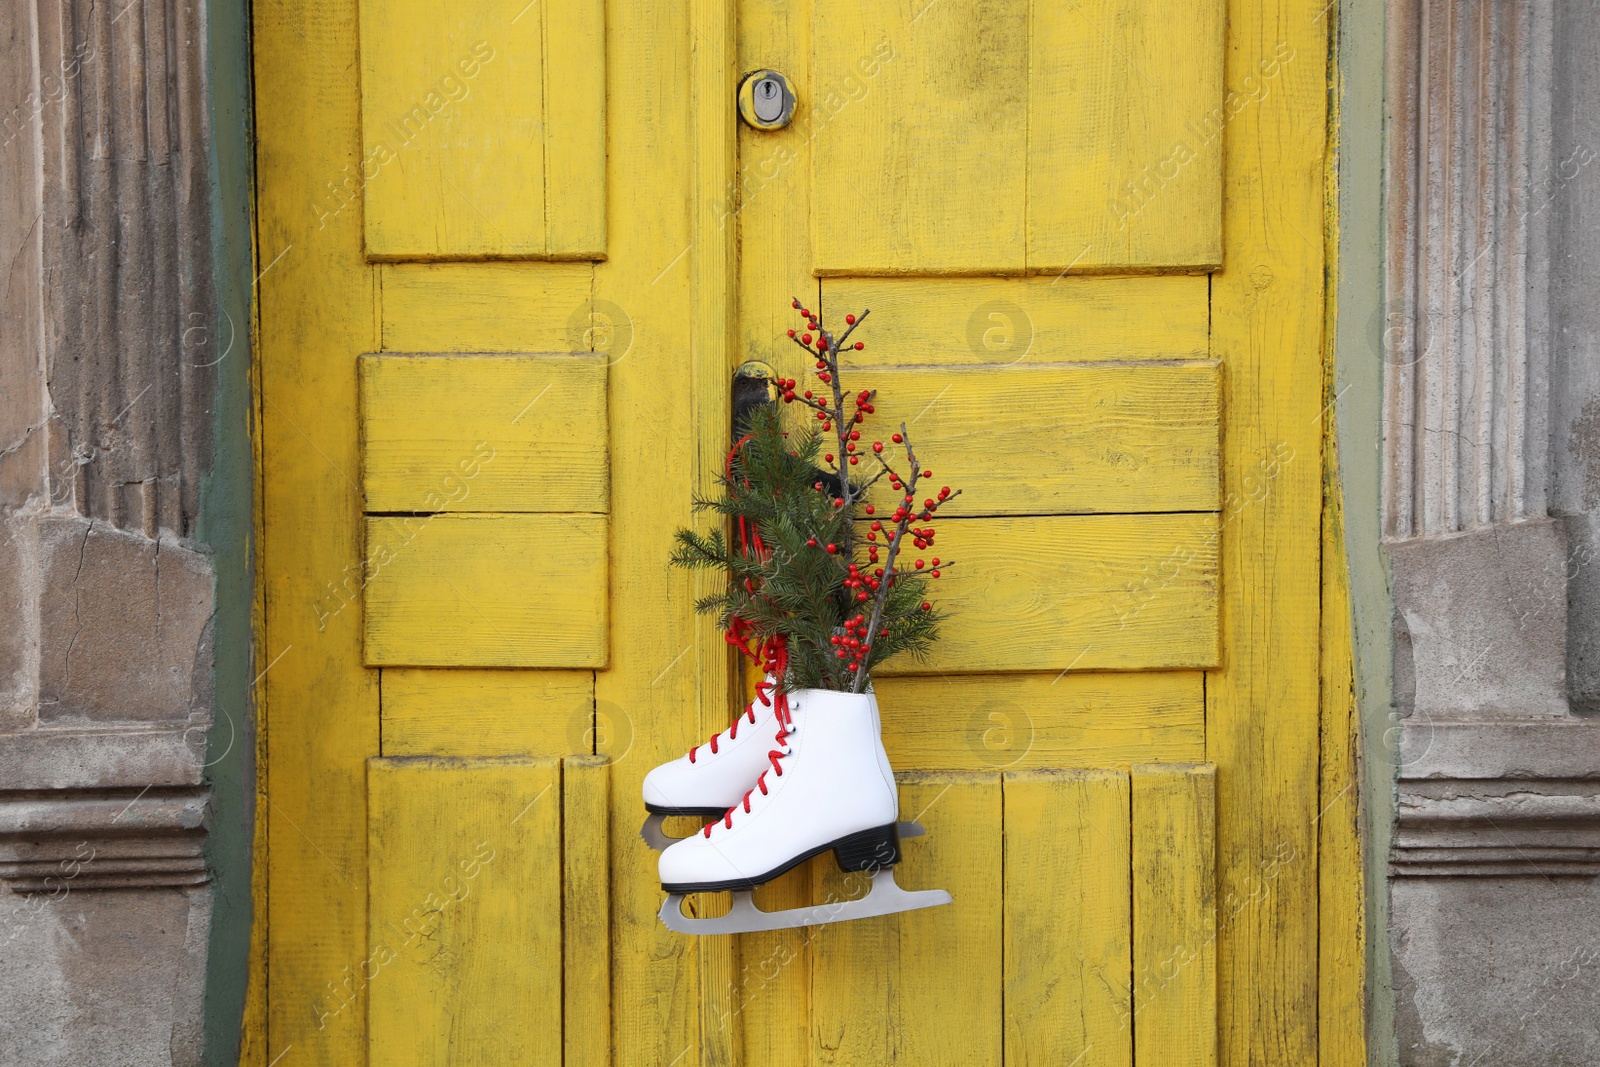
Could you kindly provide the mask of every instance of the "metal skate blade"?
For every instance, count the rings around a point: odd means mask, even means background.
[[[734,892],[731,908],[727,914],[713,918],[689,918],[681,912],[682,894],[669,894],[658,916],[671,931],[692,935],[715,935],[780,930],[887,915],[953,903],[950,894],[942,890],[907,891],[898,886],[891,867],[874,872],[871,891],[861,899],[832,902],[812,907],[765,912],[756,907],[749,891]]]
[[[651,849],[658,851],[664,850],[677,840],[665,834],[662,828],[666,817],[665,815],[652,813],[647,816],[640,830],[640,835]]]
[[[657,851],[662,851],[680,839],[669,836],[662,829],[666,816],[658,814],[649,814],[639,831],[640,835],[650,848]],[[899,838],[919,837],[926,835],[926,830],[920,823],[913,821],[903,821],[898,824]]]

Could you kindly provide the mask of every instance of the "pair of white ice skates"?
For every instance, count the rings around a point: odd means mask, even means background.
[[[651,846],[662,850],[658,874],[667,897],[659,916],[668,928],[688,934],[721,934],[792,928],[887,914],[950,903],[951,895],[941,890],[907,892],[896,884],[892,869],[899,860],[899,838],[923,833],[916,823],[898,823],[898,794],[883,744],[875,696],[813,689],[773,696],[774,680],[769,674],[758,696],[729,728],[682,757],[653,769],[644,780],[643,799],[649,815],[641,832]],[[870,873],[872,890],[865,897],[776,912],[756,908],[750,890],[831,849],[843,871]],[[680,909],[685,894],[729,890],[735,894],[730,912],[715,918],[687,918]],[[662,820],[673,815],[714,819],[701,830],[676,842],[661,832]]]

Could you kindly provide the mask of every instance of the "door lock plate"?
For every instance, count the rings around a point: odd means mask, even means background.
[[[747,74],[741,82],[738,93],[738,109],[740,116],[745,123],[755,129],[770,130],[782,128],[790,122],[795,108],[796,98],[792,85],[787,77],[777,71],[762,69]]]

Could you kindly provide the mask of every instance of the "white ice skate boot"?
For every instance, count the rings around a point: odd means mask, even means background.
[[[757,690],[757,696],[727,729],[685,754],[648,772],[643,784],[643,799],[648,814],[640,833],[653,849],[664,849],[675,841],[661,831],[666,816],[690,816],[705,820],[723,815],[741,799],[768,763],[768,754],[778,727],[774,676],[769,674]]]
[[[724,817],[665,850],[659,860],[659,877],[668,896],[659,916],[667,927],[682,933],[717,934],[788,928],[885,914],[950,903],[950,894],[939,890],[906,893],[894,882],[893,867],[899,860],[898,802],[890,765],[881,744],[875,697],[822,690],[804,690],[788,694],[789,725],[779,726],[765,755],[768,766]],[[872,891],[864,898],[772,913],[757,910],[748,891],[829,849],[846,872],[872,872]],[[690,919],[680,909],[683,894],[734,890],[733,907],[727,915],[710,919]]]

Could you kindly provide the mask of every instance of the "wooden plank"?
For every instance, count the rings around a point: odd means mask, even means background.
[[[367,519],[368,578],[364,590],[366,663],[385,666],[466,666],[605,667],[607,652],[607,518],[593,515],[443,515]]]
[[[1133,945],[1133,1028],[1136,1063],[1183,1067],[1211,1067],[1217,1063],[1215,769],[1210,765],[1145,765],[1132,768]]]
[[[827,111],[802,99],[790,125],[777,131],[758,131],[737,123],[738,167],[717,198],[718,225],[737,235],[739,245],[753,253],[735,257],[737,277],[733,294],[736,359],[758,359],[795,378],[811,370],[784,332],[796,319],[790,300],[816,301],[818,294],[811,250],[811,160],[815,136],[829,120]],[[811,1058],[809,930],[790,930],[740,936],[727,1025],[736,1027],[744,1063],[751,1064],[808,1064]],[[737,71],[769,68],[791,73],[812,70],[812,0],[787,0],[761,7],[757,18],[747,6],[736,19]],[[803,865],[754,892],[758,906],[772,911],[812,905],[812,871]],[[746,666],[744,680],[754,682],[755,669]]]
[[[363,446],[363,485],[368,512],[606,512],[608,508],[606,362],[602,355],[366,356],[360,360]]]
[[[1269,905],[1248,907],[1219,930],[1219,1022],[1222,1062],[1247,1063],[1268,1048],[1277,1063],[1311,1063],[1317,1057],[1317,864],[1315,860],[1320,699],[1319,650],[1323,411],[1330,399],[1322,389],[1325,270],[1324,254],[1328,31],[1324,0],[1229,0],[1226,90],[1252,102],[1225,133],[1224,269],[1213,275],[1213,349],[1224,364],[1224,521],[1222,529],[1222,640],[1228,656],[1207,679],[1208,759],[1217,765],[1219,898],[1249,899],[1260,871],[1287,851],[1297,859],[1280,869]],[[1280,69],[1265,97],[1254,102],[1248,91],[1275,57]]]
[[[871,318],[856,335],[867,347],[850,355],[846,366],[1004,364],[1209,358],[1209,283],[1205,277],[1174,276],[1130,277],[990,278],[827,278],[821,283],[829,312],[871,310]],[[761,340],[778,348],[774,354],[796,360],[788,375],[798,378],[811,367],[779,328]],[[793,325],[785,315],[781,327]]]
[[[1032,16],[1030,101],[1028,115],[1028,265],[1047,272],[1208,268],[1221,264],[1222,164],[1223,128],[1242,108],[1236,95],[1225,99],[1222,86],[1225,24],[1223,0],[1089,0],[1071,5],[1034,0]],[[1271,76],[1257,72],[1247,88],[1255,97],[1269,92]]]
[[[631,750],[621,749],[621,732],[600,752],[627,756],[612,767],[611,897],[613,952],[612,1063],[688,1067],[714,1060],[704,1052],[700,947],[663,927],[655,916],[661,904],[656,855],[637,840],[641,778],[654,766],[703,741],[698,642],[706,641],[702,622],[691,617],[692,577],[664,565],[673,529],[693,523],[691,486],[719,468],[699,454],[702,433],[725,441],[729,355],[705,329],[718,302],[694,268],[701,259],[719,259],[727,246],[710,240],[692,207],[704,180],[725,185],[720,160],[702,159],[703,138],[692,121],[724,122],[722,148],[733,147],[732,94],[700,86],[711,62],[733,77],[719,20],[731,14],[723,5],[660,4],[646,0],[607,0],[608,140],[612,187],[607,261],[595,268],[595,306],[624,309],[631,326],[631,354],[613,352],[610,383],[611,425],[611,473],[616,509],[608,545],[614,574],[610,666],[596,677],[597,704],[623,709],[636,725]]]
[[[1319,953],[1318,1043],[1320,1067],[1362,1067],[1367,1063],[1365,873],[1359,781],[1360,728],[1353,651],[1353,621],[1341,492],[1326,494],[1322,528],[1321,701],[1320,779],[1317,822]],[[1324,422],[1330,485],[1340,485],[1337,450],[1331,447],[1336,421],[1329,417]]]
[[[564,1065],[611,1063],[611,969],[609,861],[610,759],[597,756],[568,756],[562,760],[562,852],[563,1026]]]
[[[908,4],[895,0],[816,0],[813,19],[815,68],[810,106],[829,118],[815,122],[812,211],[816,267],[826,273],[1020,272],[1024,268],[1028,89],[1028,6],[1026,0],[1004,0],[988,4]]]
[[[878,675],[1043,670],[1125,670],[1211,666],[1217,661],[1217,517],[1211,514],[1034,517],[942,520],[934,548],[911,551],[909,562],[953,559],[958,562],[932,584],[941,608],[950,612],[936,647],[925,662],[902,656],[875,670]]]
[[[1195,762],[1204,758],[1205,737],[1203,674],[1192,671],[1085,673],[883,677],[874,683],[882,706],[884,744],[894,766],[903,770],[954,770],[976,768],[1126,767],[1138,762]]]
[[[312,1067],[345,1067],[366,1062],[367,997],[361,976],[348,977],[368,957],[366,759],[378,752],[378,677],[360,666],[361,619],[355,610],[324,618],[317,605],[328,584],[360,570],[362,560],[355,357],[376,347],[374,277],[363,256],[359,188],[360,154],[357,11],[354,0],[287,0],[251,8],[254,82],[261,104],[254,117],[257,201],[253,276],[259,272],[257,366],[260,481],[257,572],[263,603],[258,659],[265,847],[254,858],[266,875],[256,919],[265,927],[266,1030],[260,1035],[265,1064],[285,1056]]]
[[[811,931],[813,1064],[825,1065],[903,1063],[929,1067],[1001,1063],[1003,914],[1002,885],[1002,804],[999,774],[941,773],[900,775],[900,818],[922,821],[928,835],[906,840],[896,878],[907,889],[944,888],[954,897],[950,905],[891,916],[816,927]],[[815,902],[859,896],[866,887],[863,874],[843,875],[829,855],[812,861]]]
[[[1005,1063],[1010,1067],[1030,1067],[1069,1063],[1077,1067],[1129,1067],[1132,1063],[1131,993],[1132,947],[1129,777],[1126,772],[1109,770],[1010,770],[1004,775],[1005,847]]]
[[[614,362],[624,351],[632,329],[595,307],[592,293],[594,270],[592,264],[514,263],[450,263],[442,264],[387,264],[382,267],[382,348],[386,351],[417,352],[561,352],[606,351]],[[597,330],[597,316],[607,324]]]
[[[363,174],[367,253],[378,258],[415,258],[542,255],[548,251],[546,231],[544,36],[541,16],[527,17],[511,5],[478,2],[443,5],[424,0],[366,0],[360,5]]]
[[[907,423],[920,458],[938,472],[938,483],[964,488],[961,510],[987,515],[1216,511],[1220,502],[1220,375],[1215,362],[1156,365],[1098,364],[875,369],[852,377],[852,388],[877,389],[876,413],[863,428],[863,454],[867,439],[887,440],[896,427]],[[891,507],[899,494],[882,481],[869,497],[880,507]],[[877,467],[866,457],[861,471]]]
[[[513,755],[549,757],[594,751],[595,735],[594,679],[591,671],[440,670],[391,668],[382,671],[382,744],[384,756],[444,756],[481,757]]]
[[[566,0],[539,5],[546,40],[544,137],[545,143],[547,253],[601,259],[606,248],[605,62],[605,0]]]
[[[727,225],[721,209],[736,169],[735,109],[732,105],[740,72],[731,64],[739,6],[726,0],[688,0],[694,44],[689,53],[690,139],[694,150],[687,197],[691,225],[687,269],[690,283],[688,350],[676,371],[689,377],[695,401],[686,413],[692,446],[691,474],[679,484],[699,500],[715,495],[730,441],[731,375],[735,359],[734,335],[737,227]],[[704,1067],[732,1067],[745,1061],[739,1046],[741,1027],[729,1023],[739,960],[735,938],[702,939],[698,944],[699,1063]],[[733,656],[712,616],[698,615],[691,620],[690,651],[696,733],[703,738],[723,730],[735,711],[730,681]],[[689,575],[690,601],[725,591],[722,578],[702,569]],[[692,522],[702,533],[725,526],[722,518],[699,510]],[[656,420],[644,416],[647,427]]]
[[[557,761],[524,759],[468,760],[419,757],[369,761],[370,887],[370,977],[369,1062],[376,1064],[502,1063],[561,1064],[562,1015],[562,951],[561,780]]]

